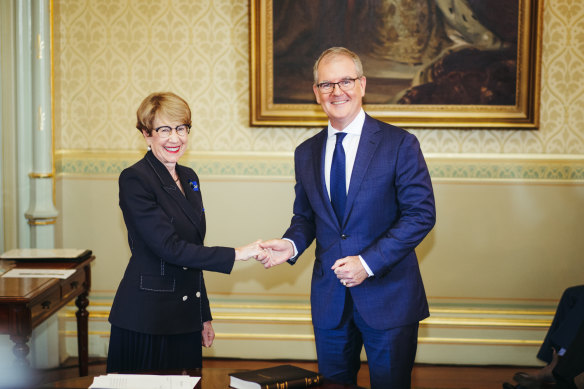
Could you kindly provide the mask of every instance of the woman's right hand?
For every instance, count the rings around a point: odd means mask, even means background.
[[[247,245],[241,247],[235,248],[235,261],[245,261],[250,258],[255,257],[263,251],[259,244],[263,241],[261,239]]]

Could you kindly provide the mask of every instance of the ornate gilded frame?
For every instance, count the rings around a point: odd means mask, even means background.
[[[508,128],[537,129],[539,124],[541,48],[543,0],[519,0],[517,55],[517,73],[515,105],[496,106],[492,105],[425,105],[403,104],[365,104],[364,109],[372,116],[395,125],[408,128]],[[326,117],[318,104],[284,104],[274,103],[273,22],[273,0],[250,0],[250,117],[252,126],[321,126],[327,123]]]

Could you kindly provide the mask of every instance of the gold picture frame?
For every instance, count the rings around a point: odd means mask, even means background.
[[[506,97],[511,103],[497,105],[492,103],[478,104],[442,103],[439,96],[431,103],[373,102],[366,100],[373,85],[382,78],[371,78],[367,73],[367,61],[361,56],[367,80],[367,91],[364,102],[364,110],[372,116],[383,121],[406,128],[506,128],[537,129],[539,124],[541,48],[542,14],[543,0],[516,0],[516,8],[512,14],[512,21],[516,19],[515,39],[510,58],[515,61],[513,71],[516,77],[509,82],[512,88]],[[250,0],[250,121],[252,126],[293,126],[306,127],[327,125],[327,118],[312,96],[312,102],[306,100],[309,95],[304,93],[298,101],[294,101],[294,96],[285,96],[289,88],[275,88],[275,83],[285,79],[284,84],[293,87],[302,85],[302,90],[312,95],[312,65],[317,57],[297,55],[293,60],[304,59],[302,66],[296,63],[280,74],[275,58],[274,12],[285,5],[298,8],[303,15],[294,16],[293,9],[286,9],[286,17],[277,19],[279,29],[283,19],[291,26],[287,29],[298,35],[298,24],[314,18],[315,24],[324,22],[328,17],[312,16],[311,11],[299,7],[326,6],[327,0],[304,0],[312,3],[294,3],[303,0]],[[344,9],[343,29],[354,15],[363,15],[354,10]],[[498,18],[507,13],[490,10],[493,19],[502,23]],[[285,35],[279,34],[277,43],[279,48]],[[311,37],[304,36],[300,42],[313,42]],[[514,4],[514,0],[506,0],[497,4]],[[439,9],[433,16],[445,18]],[[473,66],[474,54],[470,54],[472,61],[468,61],[468,66]],[[334,7],[346,3],[336,0]],[[409,87],[405,93],[410,95],[413,88]],[[355,2],[348,0],[346,4],[354,6]],[[333,15],[337,13],[328,11],[325,15]],[[302,77],[295,80],[298,74],[302,72]],[[367,3],[358,2],[359,7]],[[490,55],[495,51],[484,51]],[[416,78],[422,73],[418,71]],[[465,0],[459,2],[468,4]]]

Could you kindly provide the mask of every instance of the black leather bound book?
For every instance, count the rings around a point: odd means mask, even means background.
[[[298,367],[291,365],[280,365],[278,366],[244,372],[239,372],[230,374],[230,387],[237,389],[279,389],[286,388],[290,389],[303,388],[320,385],[323,378],[320,374]]]

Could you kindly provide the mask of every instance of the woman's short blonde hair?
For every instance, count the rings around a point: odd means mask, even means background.
[[[136,127],[140,132],[145,131],[150,137],[154,129],[153,124],[156,118],[162,116],[169,120],[179,122],[191,126],[191,112],[187,102],[182,98],[171,92],[155,92],[145,98],[140,105],[137,111],[137,122]]]

